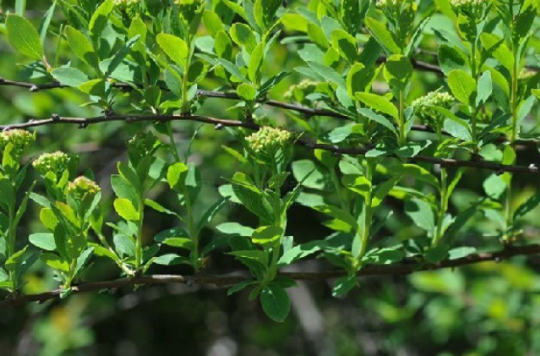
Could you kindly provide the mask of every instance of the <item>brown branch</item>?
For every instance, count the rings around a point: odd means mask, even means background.
[[[235,120],[220,119],[206,116],[194,115],[109,115],[89,118],[65,117],[53,116],[52,118],[40,120],[34,120],[24,123],[8,125],[0,125],[0,130],[23,129],[47,125],[64,124],[72,124],[77,125],[81,128],[85,128],[90,125],[101,123],[119,121],[128,123],[139,122],[159,122],[182,121],[191,121],[214,125],[219,129],[223,127],[242,127],[251,130],[258,130],[260,126],[254,123]],[[536,165],[532,164],[528,166],[510,165],[505,165],[493,162],[476,160],[459,160],[448,158],[441,158],[425,156],[416,156],[408,159],[414,162],[422,162],[432,164],[438,164],[445,167],[465,167],[490,170],[500,173],[507,172],[538,174],[540,170]],[[329,151],[337,154],[364,155],[371,150],[365,147],[356,148],[342,147],[334,145],[319,143],[309,139],[302,138],[300,133],[291,132],[298,138],[294,143],[312,149],[319,149]]]
[[[368,265],[357,273],[357,277],[378,276],[387,276],[406,275],[418,272],[460,267],[485,262],[493,261],[497,262],[517,256],[526,256],[540,254],[540,244],[522,246],[509,246],[501,251],[474,254],[460,258],[444,261],[434,264],[422,262],[406,264],[402,263],[387,265]],[[123,287],[132,286],[145,286],[171,284],[204,285],[219,287],[225,287],[237,284],[251,277],[243,272],[238,274],[222,275],[197,275],[193,276],[173,275],[151,275],[132,278],[125,278],[109,281],[87,283],[72,287],[72,294],[76,294],[108,290],[113,291]],[[0,302],[0,309],[24,305],[33,302],[42,303],[46,301],[59,298],[63,290],[58,289],[39,294],[20,296],[5,300]],[[333,270],[313,272],[281,272],[280,275],[294,280],[315,282],[342,277],[346,275],[346,271]]]
[[[318,109],[305,106],[298,104],[283,102],[275,100],[267,100],[263,99],[258,102],[268,106],[294,111],[305,115],[309,117],[315,116],[328,117],[344,120],[353,120],[352,118],[334,111],[327,109]],[[0,77],[0,86],[10,86],[26,88],[33,92],[52,89],[63,88],[68,88],[70,87],[57,82],[39,84],[9,80]],[[217,98],[231,100],[242,100],[236,93],[221,92],[206,90],[198,90],[196,95],[208,98]],[[416,124],[411,126],[411,130],[419,132],[435,133],[435,130],[427,125]],[[120,82],[112,83],[112,86],[126,91],[143,87]],[[538,140],[517,140],[514,144],[522,146],[532,146],[536,147]],[[509,141],[503,134],[494,141],[500,143]],[[442,135],[450,136],[451,135],[443,130]],[[162,90],[169,90],[165,87],[161,87]]]

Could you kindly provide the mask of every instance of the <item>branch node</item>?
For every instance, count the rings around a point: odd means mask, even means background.
[[[0,84],[2,84],[6,82],[5,78],[1,77],[0,78]]]
[[[83,122],[79,124],[79,129],[86,129],[88,127],[88,123],[84,122]]]
[[[537,173],[539,172],[539,168],[536,166],[537,165],[533,163],[528,166],[528,167],[531,172]]]
[[[38,92],[40,88],[36,85],[32,85],[29,89],[30,92]]]
[[[223,124],[219,123],[215,125],[215,130],[219,130],[218,131],[223,129],[224,128]]]
[[[56,122],[60,121],[60,116],[57,114],[53,114],[52,113],[51,118],[54,122]]]
[[[135,120],[135,118],[131,116],[126,116],[125,121],[126,123],[130,124],[134,122]]]

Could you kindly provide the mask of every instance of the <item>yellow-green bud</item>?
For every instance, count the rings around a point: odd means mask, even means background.
[[[80,176],[68,184],[67,191],[76,199],[82,200],[87,195],[92,197],[99,193],[101,189],[94,181],[84,176]]]
[[[9,144],[11,144],[13,148],[12,155],[16,157],[20,157],[25,149],[29,146],[35,142],[35,135],[29,132],[24,130],[14,129],[15,130],[10,130],[0,133],[0,148],[5,148]]]
[[[290,132],[277,128],[270,127],[268,126],[264,126],[255,133],[246,138],[249,145],[252,150],[257,153],[263,153],[272,155],[280,148],[285,147],[290,141],[292,136]]]
[[[455,101],[454,97],[448,93],[444,92],[433,91],[413,101],[412,105],[416,112],[420,117],[428,118],[437,116],[439,114],[432,107],[441,107],[449,109]]]
[[[113,0],[114,5],[121,8],[125,8],[130,7],[141,2],[138,0]]]
[[[58,177],[62,175],[64,171],[68,169],[71,157],[63,152],[58,151],[53,153],[45,153],[40,156],[33,162],[33,166],[40,174],[45,175],[49,172],[52,172]]]

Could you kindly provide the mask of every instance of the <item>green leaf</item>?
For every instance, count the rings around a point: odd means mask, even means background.
[[[29,242],[33,245],[37,247],[46,251],[55,251],[57,247],[56,246],[54,235],[51,233],[34,233],[29,236]]]
[[[219,212],[228,202],[230,198],[222,198],[214,204],[208,208],[196,225],[196,231],[199,232],[211,222],[212,220]]]
[[[232,58],[233,53],[233,49],[231,40],[228,34],[224,31],[219,31],[216,36],[214,43],[214,48],[215,52],[219,58],[223,58],[229,60]]]
[[[392,102],[385,97],[380,95],[369,93],[358,92],[356,95],[357,98],[372,109],[391,116],[397,119],[399,114],[397,109],[392,103]]]
[[[383,72],[385,79],[391,87],[404,89],[410,80],[413,72],[413,67],[408,57],[401,55],[395,55],[390,56],[385,63]]]
[[[257,45],[257,40],[255,36],[250,27],[244,24],[240,23],[236,23],[232,25],[229,32],[231,37],[236,44],[244,48],[247,52],[247,53],[251,54]]]
[[[279,240],[284,232],[282,228],[277,226],[264,226],[259,228],[254,231],[251,237],[253,242],[257,244],[265,245],[267,244],[271,244]]]
[[[98,62],[98,58],[90,40],[81,32],[77,30],[70,26],[66,26],[66,36],[70,47],[74,54],[82,61],[90,66],[94,68],[99,68]]]
[[[117,253],[121,257],[133,257],[136,253],[136,249],[135,244],[133,240],[127,236],[123,234],[116,234],[113,238],[114,247]]]
[[[493,173],[483,182],[483,187],[486,195],[493,199],[498,199],[503,194],[507,187],[507,185],[501,176]]]
[[[365,197],[366,198],[371,191],[372,185],[370,181],[366,177],[362,175],[345,175],[342,179],[342,183],[350,190]]]
[[[179,162],[172,165],[168,168],[167,175],[167,180],[169,184],[170,188],[175,190],[178,192],[182,192],[183,190],[189,169],[188,166],[181,162]]]
[[[251,84],[247,83],[243,83],[238,86],[237,91],[238,96],[244,100],[249,101],[254,101],[256,97],[257,93],[256,87]]]
[[[255,0],[254,11],[255,20],[259,27],[264,30],[270,28],[274,24],[276,12],[282,4],[282,0]]]
[[[189,260],[185,257],[180,256],[175,254],[166,254],[153,259],[153,263],[155,264],[167,266],[186,264],[189,265],[191,264]]]
[[[307,159],[293,162],[292,165],[293,176],[298,182],[302,182],[302,186],[313,189],[324,190],[326,186],[327,180],[323,172],[312,160]]]
[[[438,263],[448,258],[449,253],[448,250],[448,246],[444,244],[441,244],[430,248],[425,252],[424,257],[425,260],[430,263]]]
[[[107,23],[109,17],[113,11],[114,5],[113,0],[105,0],[96,10],[92,16],[89,23],[88,27],[90,31],[92,38],[97,40],[103,31]]]
[[[537,207],[540,203],[540,193],[536,193],[536,194],[530,197],[530,198],[517,208],[514,214],[514,219],[518,219],[524,216],[531,211]]]
[[[321,250],[326,246],[327,242],[323,240],[317,240],[295,246],[284,253],[281,257],[278,262],[278,266],[289,265],[297,261]]]
[[[167,56],[174,62],[180,66],[185,70],[187,66],[187,62],[189,54],[189,49],[187,43],[182,39],[173,35],[164,33],[161,33],[157,35],[156,39],[160,47]]]
[[[338,298],[340,298],[344,296],[348,293],[353,289],[359,285],[357,277],[353,275],[351,276],[347,276],[341,277],[337,279],[332,290],[332,296]]]
[[[291,305],[290,304],[290,300],[284,288],[276,284],[269,284],[262,290],[260,298],[263,309],[267,316],[271,319],[277,322],[283,322],[289,314]]]
[[[114,207],[119,216],[128,221],[138,221],[140,218],[140,214],[135,208],[133,204],[130,200],[123,198],[117,198],[114,202]]]
[[[385,127],[395,134],[397,135],[397,132],[395,127],[387,118],[382,115],[375,113],[373,110],[365,108],[360,108],[362,109],[358,109],[358,112],[369,119],[378,123]]]
[[[224,223],[217,226],[216,229],[220,232],[229,235],[237,235],[247,237],[251,237],[254,231],[254,229],[250,227],[244,226],[240,224],[232,222],[227,222],[229,223]]]
[[[374,19],[375,18],[367,17],[365,20],[365,24],[372,35],[381,45],[381,46],[385,48],[388,53],[392,54],[396,54],[401,52],[400,48],[396,43],[392,35],[383,23]]]
[[[309,67],[319,75],[326,79],[327,81],[332,82],[336,84],[341,88],[346,89],[346,83],[344,79],[341,74],[339,74],[336,70],[329,66],[316,62],[310,61],[306,63],[308,63]]]
[[[450,46],[446,44],[442,44],[439,48],[437,57],[442,71],[447,75],[453,70],[465,70],[468,68],[467,59],[464,53],[456,48]]]
[[[339,54],[350,63],[354,63],[358,56],[358,52],[357,43],[354,37],[353,37],[348,33],[343,30],[339,29],[332,32],[332,43],[334,48],[338,50]]]
[[[477,89],[476,106],[478,107],[487,101],[490,96],[491,96],[493,88],[490,71],[485,71],[478,81]]]
[[[448,250],[449,260],[453,260],[463,258],[475,253],[476,253],[476,248],[472,247],[456,247],[458,248],[454,248],[449,251]]]
[[[432,236],[435,226],[435,218],[433,210],[428,203],[421,199],[413,198],[413,199],[406,201],[405,208],[406,213],[413,221],[417,226],[427,231],[428,232],[428,236]]]
[[[89,79],[87,75],[81,71],[75,68],[69,67],[63,67],[52,70],[51,74],[57,81],[63,84],[71,87],[78,88],[82,84],[88,81]]]
[[[327,49],[330,45],[321,27],[316,25],[312,23],[309,23],[307,29],[308,35],[313,42],[319,47],[323,49]]]
[[[52,253],[45,253],[40,256],[41,260],[46,264],[53,269],[61,271],[67,273],[69,272],[69,263],[58,256]]]
[[[237,66],[231,62],[225,59],[221,58],[217,59],[217,60],[223,67],[228,72],[232,75],[241,80],[244,82],[248,83],[249,82],[246,77],[245,77]]]
[[[12,14],[8,14],[6,21],[6,27],[8,39],[11,45],[21,54],[34,60],[42,60],[44,55],[43,50],[38,32],[30,22],[22,16]]]
[[[476,83],[474,79],[469,74],[462,70],[452,70],[448,75],[448,84],[451,90],[453,95],[461,102],[466,105],[473,106],[476,92]]]

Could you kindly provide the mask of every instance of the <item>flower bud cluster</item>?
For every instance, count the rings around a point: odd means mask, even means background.
[[[45,175],[49,172],[53,172],[57,177],[63,174],[64,171],[68,169],[72,157],[62,152],[58,151],[53,153],[45,153],[40,156],[33,162],[33,166],[40,174]]]
[[[15,130],[10,130],[0,133],[0,148],[4,149],[8,144],[11,144],[13,148],[12,155],[16,157],[20,157],[25,149],[29,146],[35,142],[35,135],[29,132],[24,130],[14,129]]]
[[[292,136],[290,132],[277,128],[267,126],[263,126],[260,130],[246,138],[247,141],[250,147],[254,152],[259,153],[274,154],[278,149],[286,146],[290,141]]]
[[[127,8],[132,6],[140,2],[140,0],[113,0],[114,5],[121,8]]]
[[[433,107],[442,107],[447,109],[451,107],[455,100],[453,96],[446,92],[433,91],[413,101],[412,105],[415,109],[418,115],[418,116],[426,118],[437,116],[437,112],[433,110]]]
[[[17,159],[21,156],[26,148],[35,142],[36,136],[28,131],[22,130],[11,130],[0,133],[0,149],[4,149],[7,145],[11,144],[13,148],[12,155]]]
[[[69,194],[70,194],[76,199],[82,200],[87,195],[92,197],[99,193],[101,189],[94,181],[84,176],[80,176],[68,184],[67,190]]]
[[[319,82],[314,81],[306,79],[295,85],[291,86],[288,90],[284,95],[284,97],[288,100],[290,100],[294,98],[298,100],[298,96],[304,96],[311,93],[315,91]],[[297,93],[301,93],[302,95],[297,95]]]

